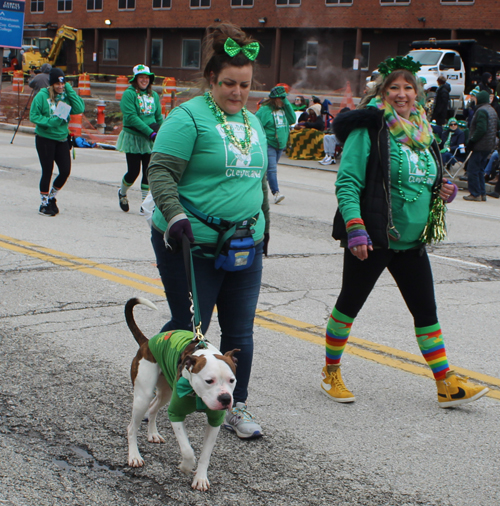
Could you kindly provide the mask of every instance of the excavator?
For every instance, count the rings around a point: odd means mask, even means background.
[[[57,59],[61,51],[64,40],[70,40],[75,41],[76,57],[78,74],[83,73],[84,54],[82,32],[81,30],[64,25],[58,28],[55,36],[53,40],[49,38],[40,38],[38,46],[31,45],[22,53],[22,67],[24,72],[30,72],[31,70],[38,69],[45,63],[49,63],[55,67]],[[60,67],[64,70],[67,68]]]

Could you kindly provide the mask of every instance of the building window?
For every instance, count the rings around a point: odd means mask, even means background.
[[[301,4],[301,0],[276,0],[276,5],[279,6],[300,6]]]
[[[200,68],[200,49],[201,45],[200,40],[196,39],[184,39],[182,42],[182,68],[192,68],[196,69]]]
[[[103,5],[103,0],[87,0],[87,11],[102,11]]]
[[[334,5],[351,5],[353,4],[353,0],[326,0],[326,4],[327,6]]]
[[[441,4],[458,5],[465,4],[470,5],[474,4],[475,0],[441,0]]]
[[[356,44],[355,41],[344,41],[343,47],[342,64],[342,68],[348,69],[353,67],[353,61],[355,57],[355,48]],[[361,56],[361,60],[359,63],[359,68],[362,70],[368,70],[369,66],[370,52],[370,43],[363,42],[361,50],[362,54]]]
[[[380,0],[381,5],[386,5],[403,4],[407,5],[410,4],[411,0]]]
[[[31,13],[40,13],[44,12],[44,0],[32,0],[31,3]]]
[[[58,12],[71,12],[72,10],[72,5],[73,1],[71,0],[58,0],[57,4],[57,8]]]
[[[318,43],[317,41],[308,41],[306,45],[306,51],[305,68],[317,68]]]
[[[190,0],[190,7],[193,8],[210,8],[210,6],[211,0]]]
[[[231,7],[253,7],[254,5],[254,1],[252,0],[231,0]]]
[[[118,61],[118,51],[119,43],[118,39],[104,39],[103,43],[104,45],[103,47],[104,51],[103,60],[112,61]]]
[[[153,0],[153,9],[170,9],[171,7],[171,0]]]
[[[135,0],[118,0],[118,9],[121,10],[134,10],[135,8]]]
[[[151,52],[151,65],[154,66],[161,66],[162,64],[163,39],[152,39]]]

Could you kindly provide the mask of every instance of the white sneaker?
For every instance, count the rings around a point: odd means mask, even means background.
[[[277,192],[273,194],[274,198],[274,203],[277,204],[278,204],[284,200],[285,196],[281,194],[278,192]]]
[[[332,161],[332,157],[328,155],[323,159],[323,160],[319,162],[320,164],[325,165],[329,165]]]
[[[263,436],[261,426],[255,421],[253,416],[247,410],[246,404],[239,402],[231,409],[227,413],[224,422],[224,427],[228,430],[235,433],[240,439],[251,439]]]

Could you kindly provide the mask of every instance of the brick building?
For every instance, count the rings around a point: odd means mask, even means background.
[[[201,43],[206,26],[218,20],[228,20],[242,27],[262,43],[257,77],[266,90],[278,82],[307,86],[314,89],[334,89],[343,86],[346,78],[358,84],[387,56],[407,53],[409,42],[433,37],[439,39],[471,38],[492,49],[500,50],[500,3],[496,0],[26,0],[25,37],[53,36],[57,27],[63,24],[82,29],[85,43],[85,70],[90,73],[113,74],[130,74],[133,65],[145,61],[157,75],[174,77],[180,80],[191,80],[199,76]],[[66,55],[70,69],[75,57],[67,43]],[[355,56],[360,60],[360,70],[352,71]]]

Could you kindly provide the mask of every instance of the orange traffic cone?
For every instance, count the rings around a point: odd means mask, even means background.
[[[22,93],[24,90],[24,74],[22,70],[13,71],[12,86],[14,92]]]
[[[176,91],[176,78],[166,77],[163,82],[162,87],[163,89],[161,102],[162,106],[162,113],[165,117],[168,113],[166,105],[168,105],[169,110],[172,108],[172,93]]]
[[[346,84],[345,92],[339,107],[335,114],[337,114],[345,107],[349,107],[351,110],[355,108],[355,105],[353,101],[351,86],[349,81],[347,81]]]
[[[74,115],[70,115],[70,119],[69,122],[68,127],[70,131],[73,135],[75,137],[80,137],[82,134],[82,124],[83,114],[78,114]]]

